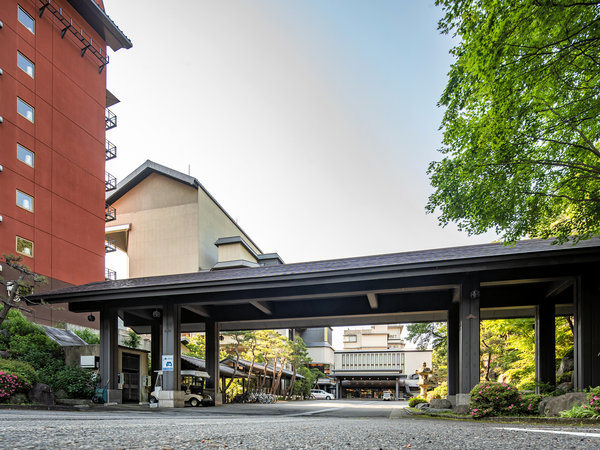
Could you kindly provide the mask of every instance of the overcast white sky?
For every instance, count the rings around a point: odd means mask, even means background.
[[[108,87],[122,102],[111,109],[118,115],[119,126],[106,135],[118,148],[118,158],[107,164],[107,170],[121,179],[148,159],[197,177],[264,252],[278,252],[286,263],[481,243],[493,240],[495,235],[469,237],[452,227],[440,228],[434,215],[426,215],[424,209],[430,191],[426,170],[441,144],[439,126],[443,111],[436,107],[452,60],[448,52],[453,42],[435,29],[441,11],[429,0],[178,0],[167,2],[142,0],[104,0],[107,13],[133,42],[133,49],[111,53],[108,69]]]

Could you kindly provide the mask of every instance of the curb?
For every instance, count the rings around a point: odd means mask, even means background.
[[[428,412],[420,410],[410,410],[407,408],[405,409],[410,413],[403,417],[412,416],[419,416],[427,418],[462,420],[468,420],[476,422],[513,423],[548,424],[549,425],[596,425],[600,426],[600,419],[586,418],[569,418],[537,416],[498,416],[475,419],[468,415],[445,413]]]

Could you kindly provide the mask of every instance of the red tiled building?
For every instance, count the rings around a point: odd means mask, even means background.
[[[106,160],[114,157],[115,149],[106,139],[106,130],[116,125],[116,117],[105,108],[117,101],[106,89],[107,45],[114,50],[131,47],[131,42],[106,14],[101,0],[1,0],[0,5],[0,166],[0,254],[19,254],[32,270],[46,277],[48,282],[42,289],[53,289],[66,285],[77,285],[105,279],[104,259],[105,251],[104,228],[107,215],[105,209],[105,191],[116,184],[114,178],[105,172]],[[51,326],[63,321],[88,325],[85,319],[62,308],[36,307],[32,317],[37,322]]]

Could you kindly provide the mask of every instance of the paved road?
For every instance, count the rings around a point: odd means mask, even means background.
[[[385,449],[408,448],[429,449],[454,448],[461,449],[530,448],[575,449],[600,448],[600,428],[520,426],[467,421],[432,420],[401,416],[397,404],[386,405],[381,402],[307,402],[301,404],[259,405],[230,405],[214,408],[188,408],[181,410],[162,410],[136,409],[113,411],[98,409],[80,412],[0,410],[0,448],[59,448],[63,449],[84,448],[155,448],[159,449],[218,448],[252,448],[260,449],[283,448],[346,448]]]

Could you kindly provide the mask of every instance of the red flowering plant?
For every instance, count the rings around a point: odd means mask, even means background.
[[[522,407],[522,399],[516,387],[505,383],[493,382],[488,381],[477,384],[472,390],[470,394],[470,413],[473,418],[479,418],[488,416],[507,415],[519,414]]]
[[[15,393],[25,391],[30,388],[29,384],[17,375],[10,373],[0,371],[0,403],[6,401]]]

